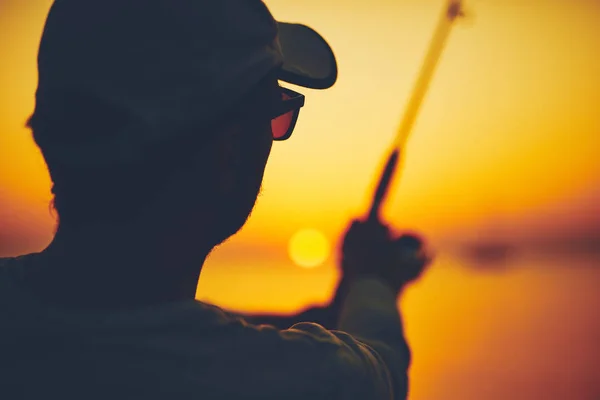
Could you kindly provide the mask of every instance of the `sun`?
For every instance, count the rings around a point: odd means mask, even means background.
[[[329,242],[324,234],[318,230],[314,229],[303,229],[296,232],[289,241],[288,249],[291,260],[300,267],[307,268],[314,268],[319,266],[325,262],[330,255],[331,247]]]

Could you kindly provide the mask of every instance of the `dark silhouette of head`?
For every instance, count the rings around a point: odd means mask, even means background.
[[[300,94],[293,99],[278,85],[278,79],[319,90],[332,86],[337,76],[336,63],[330,48],[316,32],[302,25],[277,23],[260,0],[213,0],[200,2],[159,0],[97,0],[82,2],[75,0],[56,0],[51,8],[42,38],[38,59],[39,77],[35,111],[29,122],[36,142],[44,155],[53,183],[54,206],[59,218],[57,233],[80,231],[82,227],[108,225],[158,229],[170,236],[201,239],[207,246],[214,246],[239,230],[250,214],[260,189],[266,163],[274,139],[285,139],[290,134],[304,100]],[[278,137],[274,131],[277,117],[289,128]]]
[[[172,229],[179,227],[179,234],[190,236],[201,230],[207,243],[214,246],[233,234],[243,225],[251,211],[259,192],[265,167],[272,145],[271,121],[272,107],[281,99],[276,76],[270,74],[256,84],[249,94],[228,110],[220,120],[211,123],[185,126],[185,132],[174,135],[175,139],[147,149],[142,158],[133,162],[112,164],[99,167],[83,167],[66,164],[47,156],[46,160],[53,183],[54,206],[59,218],[59,229],[64,231],[98,223],[129,224],[150,218],[158,224],[167,224]],[[123,130],[131,117],[124,111],[91,97],[71,94],[61,100],[71,111],[68,118],[59,120],[41,118],[31,119],[30,125],[41,150],[45,154],[44,141],[39,137],[52,136],[57,141],[73,141],[84,134],[87,140],[100,140]]]

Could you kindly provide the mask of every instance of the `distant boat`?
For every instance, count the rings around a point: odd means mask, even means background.
[[[463,253],[467,257],[477,262],[490,263],[502,262],[514,255],[515,247],[507,243],[495,242],[496,243],[491,242],[489,243],[476,244],[467,246]]]

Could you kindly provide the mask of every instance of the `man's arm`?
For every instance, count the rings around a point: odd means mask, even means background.
[[[347,291],[347,280],[342,277],[335,291],[331,302],[325,306],[320,307],[318,306],[307,308],[295,314],[289,315],[267,314],[262,314],[242,315],[249,322],[256,325],[271,325],[281,330],[286,329],[298,323],[305,322],[314,322],[330,330],[337,329],[343,304],[343,299]]]
[[[296,314],[290,315],[266,314],[259,314],[242,316],[250,323],[257,325],[270,325],[283,330],[302,322],[314,322],[328,329],[334,329],[337,318],[329,307],[310,307]]]
[[[339,330],[328,330],[313,322],[301,322],[281,331],[271,326],[248,326],[262,333],[263,339],[269,340],[269,357],[260,365],[255,366],[259,375],[269,377],[269,387],[275,394],[295,388],[293,395],[287,392],[285,398],[337,399],[358,400],[405,400],[407,393],[407,373],[410,357],[396,305],[396,296],[386,284],[375,278],[361,278],[349,283],[348,292],[343,301]],[[256,383],[257,389],[267,383],[259,379]]]
[[[244,318],[254,324],[272,325],[282,330],[282,335],[290,339],[295,338],[299,331],[311,335],[312,339],[325,341],[333,345],[328,352],[335,357],[327,357],[328,351],[323,351],[323,362],[335,365],[343,376],[351,375],[337,382],[346,399],[406,399],[408,391],[408,370],[411,358],[410,350],[404,335],[402,322],[397,306],[396,295],[390,287],[380,279],[371,277],[357,279],[351,282],[343,278],[329,307],[309,309],[293,316],[252,316]]]
[[[318,351],[310,351],[308,347],[296,355],[296,359],[321,365],[320,375],[329,377],[331,388],[339,399],[405,399],[408,391],[408,370],[410,363],[410,351],[404,336],[403,326],[397,306],[397,298],[405,284],[417,278],[430,260],[424,253],[419,239],[406,235],[398,239],[390,239],[388,228],[378,223],[356,221],[348,231],[344,240],[342,266],[345,283],[342,290],[338,290],[332,305],[337,306],[335,314],[330,309],[325,319],[330,326],[335,326],[335,330],[327,330],[315,323],[301,322],[279,333],[285,338],[299,344],[304,340],[314,344],[320,343]],[[306,317],[310,320],[308,313],[302,313],[287,319],[272,319],[271,323],[290,323],[293,318]],[[312,374],[311,380],[318,380]]]
[[[397,307],[397,295],[385,282],[376,278],[362,278],[351,283],[341,312],[338,329],[351,335],[356,339],[372,348],[379,355],[389,374],[393,399],[406,399],[408,391],[408,370],[411,359],[410,349],[405,338],[401,317]]]

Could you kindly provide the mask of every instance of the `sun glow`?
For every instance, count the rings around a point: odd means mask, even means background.
[[[295,264],[304,268],[313,268],[317,267],[325,262],[329,256],[331,251],[331,247],[329,242],[323,233],[314,229],[302,229],[294,234],[290,240],[288,248],[290,257]]]

